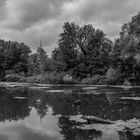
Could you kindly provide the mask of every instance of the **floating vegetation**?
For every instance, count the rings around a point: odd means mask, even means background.
[[[50,87],[41,87],[35,86],[37,87],[32,86],[34,87],[28,87],[31,89],[46,89]]]
[[[95,123],[91,124],[85,124],[81,126],[77,126],[77,128],[83,129],[90,130],[94,129],[100,131],[104,133],[107,131],[112,133],[116,131],[117,132],[121,132],[121,133],[129,131],[130,132],[135,136],[139,136],[140,134],[140,122],[139,120],[134,118],[134,119],[129,120],[125,122],[126,121],[123,121],[119,120],[114,122],[116,123],[108,125],[106,124],[99,124],[101,123],[93,124]]]
[[[85,94],[89,94],[100,95],[101,93],[94,91],[89,91],[84,93]]]
[[[116,92],[105,92],[105,94],[116,94]]]
[[[45,92],[54,93],[58,93],[66,91],[64,90],[49,90]]]
[[[140,97],[122,97],[119,99],[126,100],[135,100],[140,101]]]
[[[75,116],[70,116],[70,119],[68,120],[74,121],[78,123],[86,123],[87,121],[81,117],[83,116],[81,115],[77,115]]]
[[[88,123],[92,123],[93,122],[97,123],[110,124],[114,124],[114,122],[109,120],[107,120],[100,118],[92,116],[88,116],[84,117],[85,116],[81,117],[86,120],[87,120]]]
[[[25,97],[14,97],[12,98],[22,100],[27,98]]]
[[[90,90],[97,89],[97,87],[87,87],[83,88],[83,90]]]

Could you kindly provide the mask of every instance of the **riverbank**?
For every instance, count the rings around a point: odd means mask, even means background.
[[[117,85],[100,85],[86,84],[45,84],[33,83],[19,82],[0,82],[0,87],[27,87],[31,86],[46,87],[63,87],[61,86],[66,87],[90,87],[88,88],[97,87],[105,87],[120,88],[127,89],[136,88],[140,88],[140,86],[138,85],[131,86]]]
[[[97,75],[91,77],[89,76],[90,77],[81,78],[75,77],[68,73],[60,72],[49,72],[51,73],[47,73],[36,75],[30,76],[26,75],[14,74],[10,74],[6,75],[4,79],[3,80],[3,81],[10,82],[19,82],[32,83],[49,84],[87,84],[100,85],[104,85],[108,84],[113,85],[118,84],[116,85],[120,84],[119,80],[111,80],[113,79],[109,80],[108,79],[106,76],[100,75],[97,74]]]
[[[122,80],[117,79],[109,78],[106,76],[102,75],[98,75],[98,74],[94,76],[90,77],[91,76],[84,78],[77,78],[68,73],[58,72],[49,72],[51,73],[46,73],[32,76],[16,74],[10,74],[6,75],[4,79],[2,80],[5,82],[12,82],[29,83],[47,84],[58,85],[62,85],[60,84],[67,85],[72,85],[76,84],[84,85],[82,84],[91,85],[114,85],[118,86],[120,85],[129,87],[134,86],[139,86],[140,84],[138,81],[130,81],[124,78],[122,78]]]

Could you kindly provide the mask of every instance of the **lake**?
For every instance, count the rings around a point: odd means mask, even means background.
[[[123,87],[99,86],[81,85],[65,86],[51,85],[29,84],[23,84],[8,83],[4,84],[0,84],[0,140],[95,140],[140,140],[140,87]],[[88,121],[84,118],[94,118],[94,117],[99,119],[99,121],[92,120]],[[106,123],[106,121],[113,122],[110,124]],[[104,122],[100,121],[101,118]]]

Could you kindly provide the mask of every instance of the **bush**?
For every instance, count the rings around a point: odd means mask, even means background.
[[[6,80],[5,79],[5,72],[1,70],[0,73],[0,81]]]
[[[85,78],[83,78],[81,82],[83,84],[105,84],[105,77],[101,75],[98,75],[98,74],[94,76],[90,78],[91,77]]]
[[[66,84],[77,84],[78,82],[78,80],[74,79],[71,75],[67,74],[64,76],[63,77],[63,83]]]
[[[5,76],[5,80],[8,82],[19,82],[21,78],[22,77],[16,74],[8,74]]]
[[[35,76],[25,77],[20,79],[20,82],[24,82],[35,83],[50,84],[74,84],[78,82],[74,79],[68,80],[65,78],[68,74],[67,74],[63,72],[59,73],[55,72],[53,72],[49,73],[42,74]]]
[[[48,73],[44,76],[45,80],[46,83],[57,84],[63,84],[64,82],[63,83],[63,78],[65,74],[66,73],[58,73],[52,72],[54,73]]]
[[[28,77],[22,77],[20,80],[20,82],[24,82],[35,83],[40,83],[40,79],[41,79],[40,75],[36,76],[32,76]]]
[[[118,69],[115,69],[111,67],[111,69],[110,67],[105,76],[106,78],[106,84],[117,84],[122,83],[123,80],[122,75]]]
[[[83,84],[91,84],[91,78],[83,78],[81,82]]]

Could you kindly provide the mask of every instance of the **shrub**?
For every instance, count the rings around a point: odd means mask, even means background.
[[[104,76],[100,75],[96,74],[98,75],[92,76],[94,77],[83,78],[81,82],[83,84],[104,84],[105,82],[104,83],[105,79]]]
[[[90,84],[91,82],[91,78],[83,78],[81,81],[82,84]]]
[[[118,69],[113,69],[115,68],[110,67],[105,76],[106,78],[106,84],[115,84],[122,83],[123,80],[122,75]]]
[[[66,79],[66,76],[69,75],[63,72],[59,73],[55,72],[50,72],[52,73],[47,73],[34,76],[26,77],[20,79],[20,82],[26,82],[33,83],[37,83],[52,84],[73,84],[77,82],[75,79],[71,79],[71,80]]]
[[[6,80],[5,79],[5,72],[1,70],[0,73],[0,81]]]
[[[71,76],[72,75],[66,74],[67,75],[63,76],[63,80],[64,84],[75,84],[79,82]]]
[[[22,77],[16,74],[8,74],[5,76],[5,80],[9,82],[19,82],[21,78]]]

